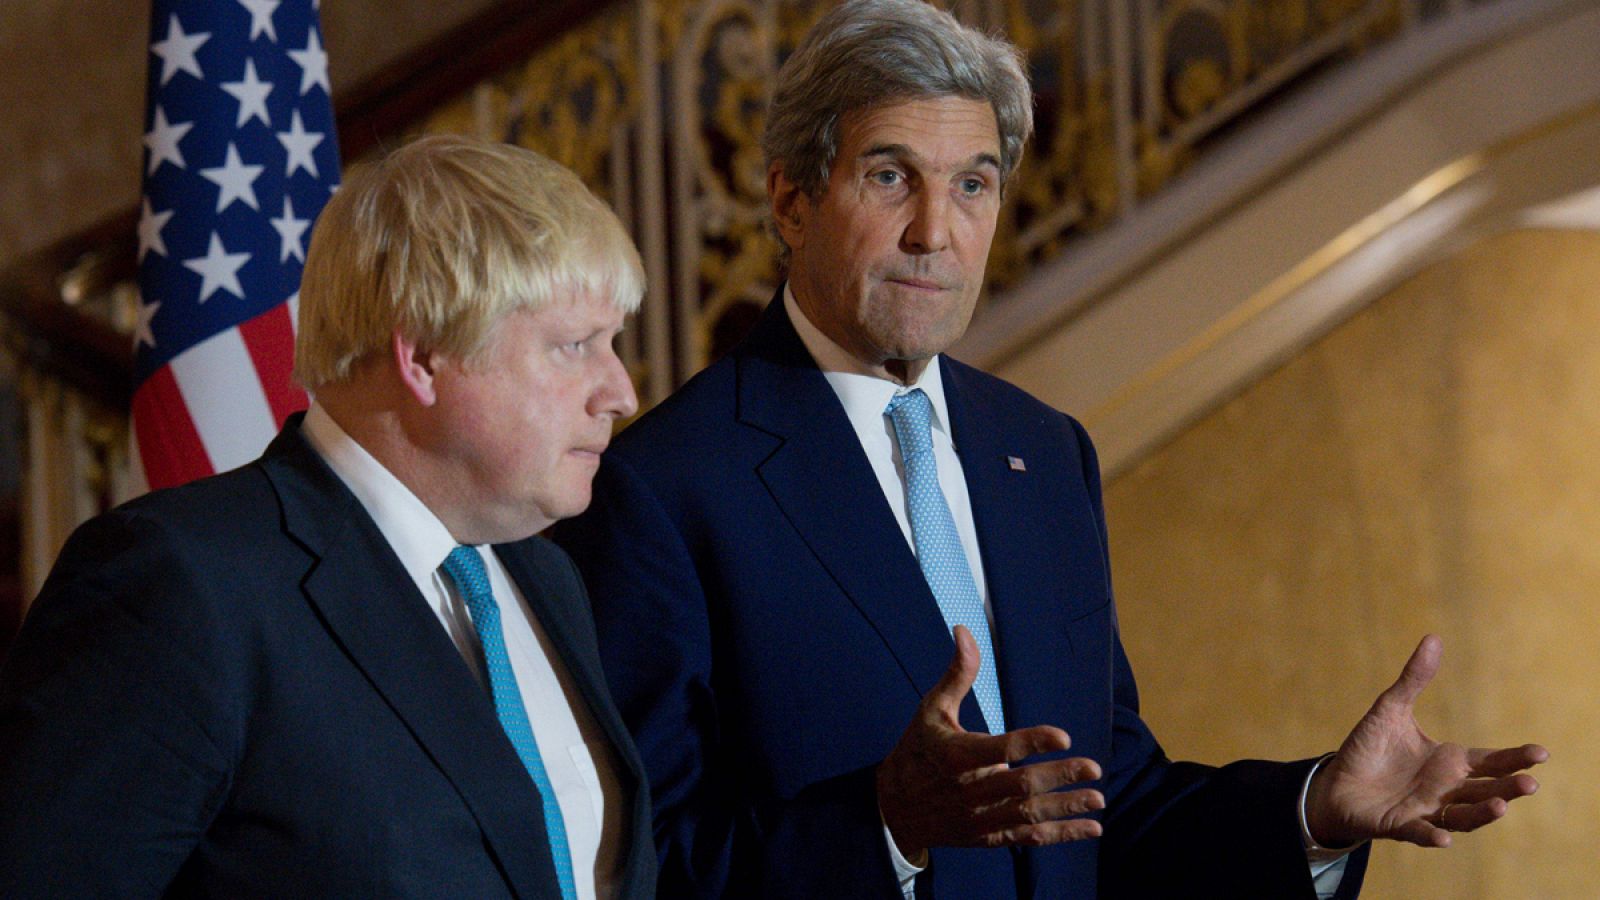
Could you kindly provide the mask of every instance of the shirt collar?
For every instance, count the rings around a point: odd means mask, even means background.
[[[785,283],[782,301],[800,339],[838,396],[857,432],[884,427],[883,416],[890,400],[898,394],[919,387],[928,397],[932,407],[932,428],[949,436],[947,406],[943,387],[939,356],[932,357],[915,383],[905,387],[871,372],[867,367],[825,334],[807,318],[795,299],[789,285]]]
[[[381,463],[344,431],[320,405],[314,403],[303,420],[302,433],[363,506],[414,581],[420,585],[429,583],[434,573],[457,544],[446,527],[428,507]]]

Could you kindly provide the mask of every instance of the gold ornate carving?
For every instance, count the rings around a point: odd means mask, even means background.
[[[563,36],[511,71],[490,79],[430,118],[427,130],[467,131],[532,147],[573,168],[595,190],[620,208],[637,209],[638,166],[652,163],[636,154],[641,126],[641,72],[651,66],[658,78],[667,143],[657,184],[677,179],[666,222],[636,222],[636,230],[671,227],[671,329],[682,361],[648,361],[674,379],[707,363],[770,296],[779,278],[776,243],[766,232],[765,172],[760,140],[769,81],[778,64],[831,4],[831,0],[651,0],[618,5]],[[1007,191],[989,264],[986,303],[1081,236],[1104,227],[1140,200],[1158,192],[1202,151],[1207,136],[1301,72],[1326,59],[1355,53],[1399,27],[1400,0],[1159,0],[1116,7],[1123,0],[989,0],[985,3],[939,3],[983,28],[999,27],[1027,53],[1035,94],[1038,131]],[[640,59],[638,37],[642,13],[655,31],[656,59]],[[1118,46],[1130,63],[1120,71],[1111,64]],[[1117,97],[1128,97],[1132,108],[1118,109]]]
[[[1051,3],[1049,16],[1037,16],[1038,4],[1005,0],[1006,36],[1028,55],[1030,76],[1036,91],[1036,135],[1009,185],[987,271],[987,297],[998,295],[1036,265],[1058,252],[1067,237],[1091,222],[1108,220],[1118,204],[1115,150],[1109,99],[1109,74],[1103,69],[1088,72],[1081,48],[1084,37],[1078,3]]]
[[[1168,0],[1153,21],[1154,33],[1142,37],[1151,57],[1142,63],[1160,66],[1160,107],[1141,109],[1136,143],[1139,190],[1141,197],[1159,190],[1191,161],[1209,135],[1261,99],[1322,61],[1361,53],[1375,40],[1391,33],[1401,24],[1399,0]]]
[[[1227,85],[1225,73],[1215,59],[1200,59],[1186,63],[1174,81],[1173,94],[1173,104],[1179,116],[1184,119],[1190,119],[1210,108],[1225,92]]]
[[[478,85],[471,94],[439,109],[425,122],[422,131],[468,132],[534,149],[574,170],[594,191],[615,203],[609,175],[617,128],[629,126],[637,116],[637,61],[632,42],[633,17],[625,6],[570,31],[512,71]]]

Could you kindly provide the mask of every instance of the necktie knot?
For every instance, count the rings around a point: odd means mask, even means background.
[[[488,615],[498,620],[498,607],[495,602],[482,558],[475,548],[459,544],[448,555],[441,566],[455,584],[480,631]]]
[[[894,396],[886,408],[886,414],[890,416],[900,447],[902,459],[918,455],[932,450],[931,425],[931,403],[926,393],[919,388]]]

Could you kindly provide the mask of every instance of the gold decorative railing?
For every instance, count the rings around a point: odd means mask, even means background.
[[[625,0],[600,6],[573,0],[551,0],[535,7],[505,2],[350,92],[336,89],[341,149],[352,159],[418,131],[462,131],[534,147],[574,169],[617,209],[641,248],[651,289],[639,321],[622,348],[646,404],[657,402],[736,340],[771,295],[779,279],[775,248],[765,230],[764,173],[759,145],[766,90],[775,68],[829,4],[828,0]],[[1046,260],[1122,220],[1172,183],[1214,141],[1325,68],[1359,56],[1372,46],[1468,12],[1462,0],[967,0],[953,4],[958,17],[1007,36],[1027,51],[1037,98],[1037,134],[1007,197],[989,265],[985,307],[1005,303],[1008,288]],[[134,230],[132,212],[0,272],[0,311],[9,321],[6,346],[21,368],[30,429],[29,490],[24,517],[24,585],[29,594],[71,522],[123,496],[124,421],[129,387]]]
[[[830,3],[825,0],[636,0],[620,3],[427,117],[419,129],[469,132],[531,146],[574,168],[629,221],[646,259],[653,295],[625,350],[647,401],[657,401],[735,341],[771,295],[779,278],[774,245],[765,230],[764,172],[759,145],[766,90],[774,69]],[[953,4],[957,14],[976,26],[1004,33],[1027,52],[1038,97],[1038,132],[1005,204],[989,266],[985,304],[1004,302],[1006,288],[1072,243],[1113,224],[1173,180],[1215,137],[1319,68],[1359,54],[1376,43],[1450,15],[1454,5],[1419,6],[1398,0],[987,0]]]

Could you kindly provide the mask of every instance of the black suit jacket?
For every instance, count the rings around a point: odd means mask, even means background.
[[[537,792],[499,724],[490,701],[362,506],[301,436],[297,416],[258,461],[241,469],[132,502],[84,525],[69,539],[0,673],[0,897],[114,896],[559,897]],[[655,889],[648,797],[636,751],[604,687],[587,600],[571,561],[545,540],[538,538],[495,548],[611,740],[632,811],[623,896],[645,898]]]
[[[898,897],[874,793],[874,772],[951,660],[953,640],[840,403],[776,299],[747,341],[621,435],[604,457],[589,512],[558,526],[553,535],[576,559],[593,594],[603,662],[652,780],[663,897]],[[940,362],[954,440],[963,461],[995,619],[994,646],[1009,725],[1053,724],[1069,731],[1073,754],[1095,758],[1105,769],[1105,839],[1030,850],[935,849],[917,892],[938,898],[1311,897],[1294,802],[1310,763],[1241,762],[1219,769],[1169,761],[1138,715],[1138,692],[1117,632],[1096,458],[1079,424],[1004,382],[946,358]],[[969,731],[982,727],[976,700],[968,696],[961,713]],[[1341,891],[1350,897],[1360,884],[1361,857],[1353,861]]]

